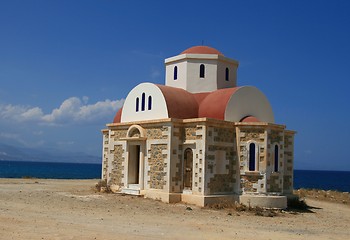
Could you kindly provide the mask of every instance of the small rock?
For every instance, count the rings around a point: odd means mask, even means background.
[[[190,207],[186,207],[186,210],[190,210],[188,211],[194,210]]]

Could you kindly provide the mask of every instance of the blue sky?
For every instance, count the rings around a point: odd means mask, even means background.
[[[295,168],[302,169],[350,170],[349,144],[350,126],[348,122],[350,116],[349,105],[350,27],[350,1],[344,1],[198,1],[44,1],[34,0],[30,1],[0,0],[0,142],[36,148],[55,148],[73,151],[82,151],[96,155],[101,153],[101,130],[107,122],[111,122],[117,110],[130,90],[140,82],[164,83],[164,59],[178,54],[191,46],[204,44],[216,48],[229,57],[239,61],[238,85],[256,85],[266,94],[272,105],[277,123],[286,124],[288,128],[298,131],[295,140]]]

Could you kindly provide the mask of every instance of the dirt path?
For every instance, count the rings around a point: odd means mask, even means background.
[[[95,193],[92,189],[97,180],[52,180],[30,179],[0,179],[0,239],[140,239],[347,239],[350,235],[350,206],[307,199],[307,204],[315,208],[311,209],[314,213],[302,213],[298,214],[282,213],[275,217],[260,217],[250,213],[242,212],[238,213],[228,209],[223,210],[203,209],[191,205],[192,210],[187,210],[187,205],[181,204],[165,204],[157,201],[135,197],[112,194]]]

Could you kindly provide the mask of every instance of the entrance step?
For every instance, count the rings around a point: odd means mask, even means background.
[[[141,195],[140,192],[140,190],[138,189],[129,188],[126,188],[122,189],[121,193],[127,194],[130,195]]]
[[[132,189],[139,190],[140,188],[139,184],[129,184],[128,187],[128,189]]]

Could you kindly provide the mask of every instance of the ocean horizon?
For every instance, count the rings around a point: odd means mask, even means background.
[[[101,179],[101,170],[102,164],[98,163],[72,163],[50,162],[15,161],[0,160],[0,178],[34,178],[57,179]],[[350,171],[337,171],[315,170],[294,170],[294,189],[304,188],[311,189],[333,190],[345,192],[350,192]]]

